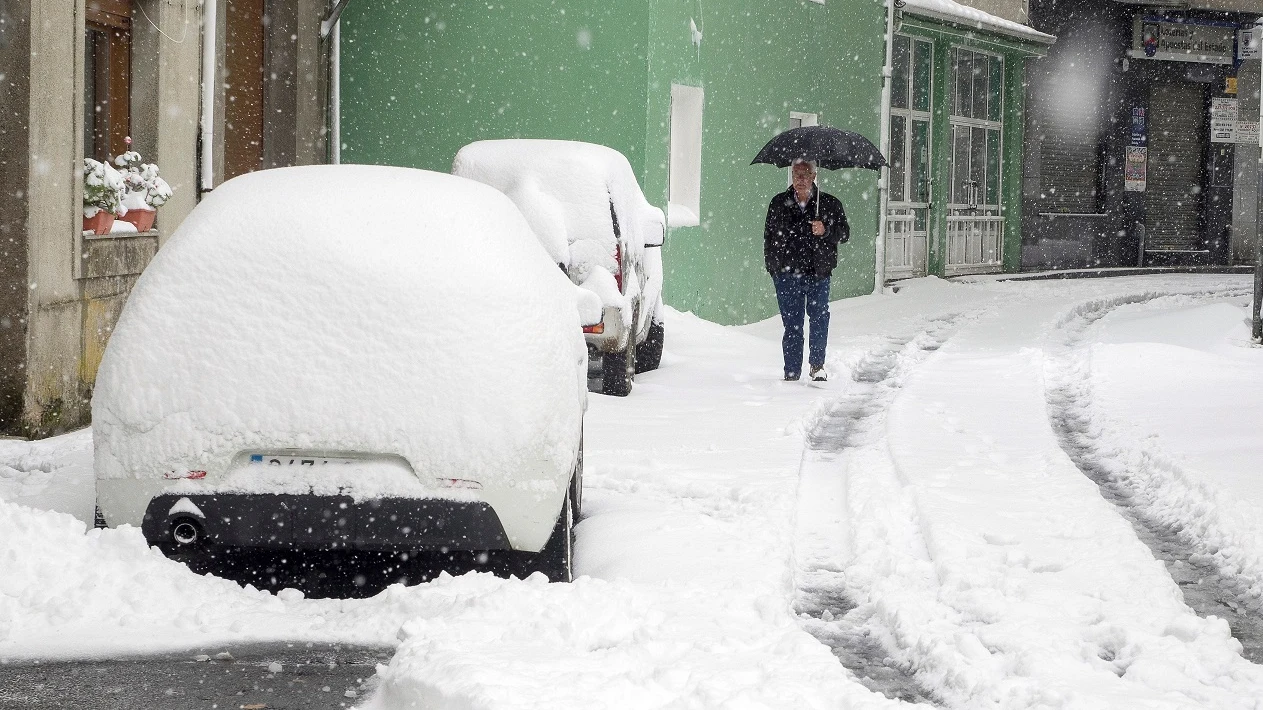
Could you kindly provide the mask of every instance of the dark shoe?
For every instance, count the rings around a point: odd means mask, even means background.
[[[811,380],[820,382],[827,381],[827,374],[824,370],[823,366],[811,366],[809,375]]]
[[[784,381],[797,381],[801,378],[799,373],[795,373],[793,374],[786,374],[784,377]]]

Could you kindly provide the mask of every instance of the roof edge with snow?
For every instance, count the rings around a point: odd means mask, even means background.
[[[1057,37],[1036,30],[1026,25],[996,16],[951,0],[904,0],[902,9],[905,13],[979,30],[1000,34],[1027,42],[1049,45],[1055,43]]]

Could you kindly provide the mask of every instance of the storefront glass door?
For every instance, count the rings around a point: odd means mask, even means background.
[[[890,187],[886,249],[886,273],[889,278],[902,278],[926,275],[927,269],[928,225],[930,200],[930,128],[932,85],[932,46],[930,42],[905,36],[896,36],[894,43],[891,108]]]
[[[1004,217],[1000,203],[1001,185],[1001,142],[1003,107],[1003,61],[998,56],[957,47],[951,51],[952,90],[950,124],[950,154],[945,275],[998,271],[1001,267],[1004,226]]]

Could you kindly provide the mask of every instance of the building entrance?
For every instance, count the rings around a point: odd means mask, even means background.
[[[1145,193],[1145,245],[1146,259],[1167,254],[1203,251],[1199,218],[1204,187],[1205,120],[1205,85],[1196,83],[1156,83],[1151,86],[1148,108],[1149,121],[1148,140],[1148,182]]]

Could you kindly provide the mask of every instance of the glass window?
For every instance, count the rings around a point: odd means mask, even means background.
[[[995,57],[991,57],[989,63],[990,74],[989,111],[986,118],[993,121],[1000,121],[1002,110],[1002,91],[1003,87],[1002,72],[1002,59]]]
[[[895,108],[907,108],[909,104],[908,98],[911,60],[910,53],[910,39],[905,36],[896,36],[893,43],[892,70],[892,84],[891,105]]]
[[[968,126],[952,126],[953,156],[953,171],[952,202],[958,204],[969,204],[969,188],[968,184],[969,176],[970,149],[969,142],[970,130]]]
[[[987,131],[987,175],[985,195],[985,203],[989,205],[999,205],[1000,165],[1000,131],[992,129]]]
[[[913,65],[913,89],[912,109],[918,111],[929,111],[931,104],[932,47],[929,42],[916,41]]]
[[[971,204],[981,203],[983,196],[983,189],[987,180],[987,135],[988,131],[984,128],[971,128],[971,142],[970,179],[972,183]]]
[[[130,134],[131,0],[95,0],[86,7],[84,45],[85,51],[83,108],[84,118],[83,133],[84,155],[103,161],[126,150],[125,138]]]
[[[972,63],[973,67],[972,71],[973,81],[972,94],[973,104],[972,113],[967,114],[974,118],[983,119],[988,116],[988,108],[987,104],[990,91],[989,85],[990,81],[989,57],[985,55],[975,54]]]
[[[892,116],[890,153],[891,157],[890,180],[890,194],[889,199],[898,203],[907,200],[907,190],[906,186],[907,170],[906,156],[907,150],[907,129],[905,116]]]
[[[912,201],[925,203],[929,201],[929,121],[912,121],[911,164]]]
[[[968,54],[958,48],[953,50],[953,64],[954,87],[952,110],[953,115],[968,116],[972,106],[972,62]]]

